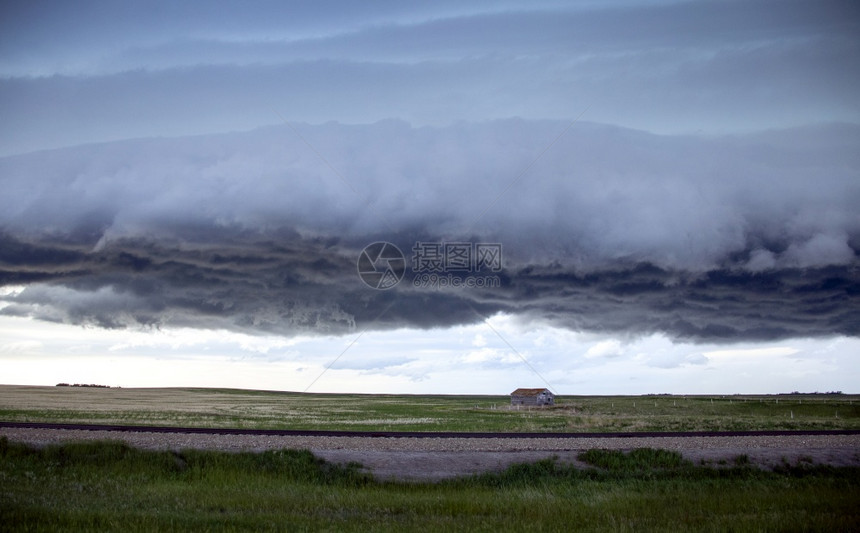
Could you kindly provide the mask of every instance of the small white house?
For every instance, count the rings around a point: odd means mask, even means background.
[[[511,406],[550,406],[554,405],[554,400],[555,396],[549,389],[543,388],[519,388],[511,393]]]

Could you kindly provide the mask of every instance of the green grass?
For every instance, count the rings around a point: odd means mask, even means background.
[[[658,431],[798,429],[860,429],[860,395],[711,396],[675,396],[559,397],[553,408],[511,409],[508,396],[440,396],[309,394],[221,389],[99,389],[93,388],[0,386],[0,420],[23,421],[275,429],[317,429],[373,431],[452,431],[559,432]]]
[[[618,450],[589,450],[580,454],[578,458],[588,464],[613,472],[641,472],[657,470],[675,469],[687,466],[679,452],[643,448],[634,450],[626,453]]]
[[[344,467],[327,464],[305,451],[275,451],[256,453],[142,451],[117,442],[73,443],[36,449],[0,439],[0,523],[5,531],[152,531],[157,530],[206,531],[524,531],[693,531],[762,530],[847,531],[860,529],[860,472],[855,468],[828,468],[789,464],[774,473],[743,466],[729,466],[718,469],[692,465],[673,452],[653,450],[585,452],[580,459],[594,466],[583,471],[551,460],[509,467],[506,471],[432,484],[379,482],[360,472],[355,465]]]

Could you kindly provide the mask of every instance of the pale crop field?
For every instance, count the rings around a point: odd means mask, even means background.
[[[662,431],[793,429],[860,429],[860,395],[703,396],[569,396],[557,398],[557,405],[551,408],[511,409],[508,396],[441,396],[309,394],[283,392],[222,389],[150,389],[10,386],[0,386],[0,420],[15,421],[243,428],[384,431],[477,431],[532,432]]]

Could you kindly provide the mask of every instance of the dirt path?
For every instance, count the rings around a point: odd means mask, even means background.
[[[835,466],[860,466],[860,435],[825,435],[649,437],[509,438],[393,438],[195,434],[189,433],[161,433],[20,428],[1,427],[0,434],[12,440],[40,446],[67,441],[94,440],[122,440],[137,448],[178,450],[192,448],[232,451],[260,451],[270,449],[308,449],[325,460],[341,464],[357,462],[379,479],[432,481],[490,471],[499,471],[514,463],[533,462],[555,456],[559,461],[584,467],[576,458],[580,452],[591,449],[618,449],[653,448],[679,451],[683,456],[697,464],[732,464],[737,456],[745,455],[750,463],[763,468],[770,468],[786,463],[824,464]]]

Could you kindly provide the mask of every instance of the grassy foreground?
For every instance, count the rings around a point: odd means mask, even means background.
[[[253,453],[141,451],[117,442],[72,443],[36,449],[0,439],[0,521],[3,530],[54,531],[98,530],[103,531],[204,530],[339,531],[567,531],[571,530],[656,531],[796,530],[811,531],[847,531],[860,529],[860,471],[855,468],[818,468],[788,465],[772,473],[749,468],[740,456],[735,466],[719,469],[688,464],[675,452],[645,449],[623,452],[592,450],[579,457],[594,467],[582,471],[548,460],[529,465],[514,465],[504,472],[432,484],[378,482],[353,467],[326,464],[306,451],[287,450]]]
[[[0,386],[0,420],[15,421],[276,429],[310,429],[387,431],[464,431],[553,432],[743,430],[784,429],[860,429],[860,396],[843,394],[824,395],[734,396],[560,396],[554,408],[511,410],[508,396],[439,396],[317,394],[221,389],[143,389]]]

